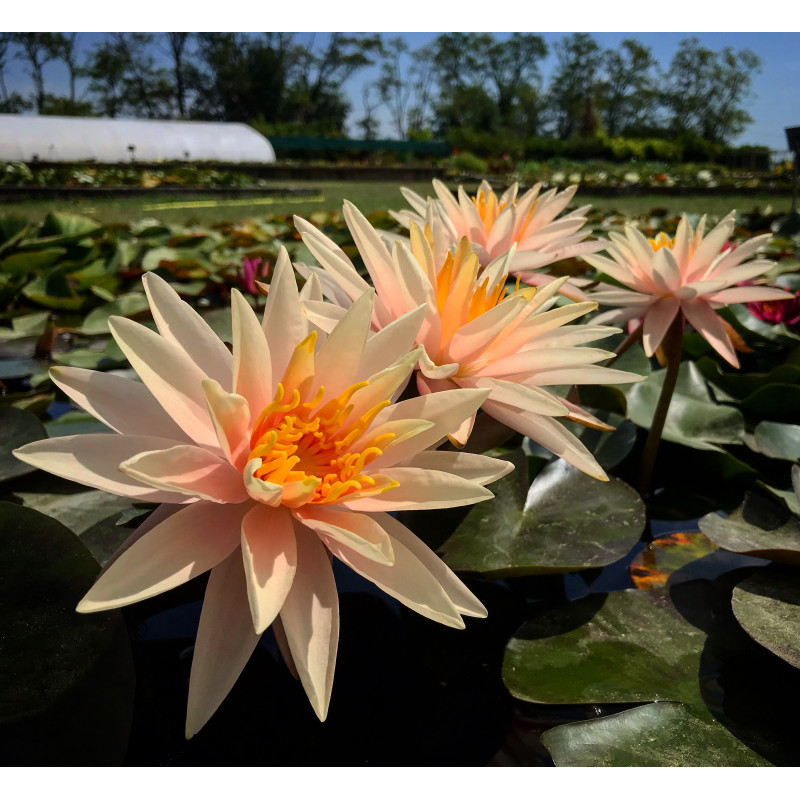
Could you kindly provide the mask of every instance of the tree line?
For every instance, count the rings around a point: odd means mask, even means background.
[[[727,143],[753,121],[746,109],[753,73],[759,69],[761,59],[750,50],[711,50],[694,37],[683,39],[669,65],[658,64],[649,47],[634,38],[624,39],[618,48],[604,49],[589,33],[568,34],[555,43],[556,65],[546,82],[540,69],[550,50],[542,35],[516,32],[502,42],[490,33],[443,33],[425,47],[412,50],[402,38],[335,33],[325,37],[285,33],[108,33],[79,59],[76,33],[0,33],[0,111],[8,114],[33,110],[41,114],[217,120],[255,122],[272,133],[343,136],[351,104],[342,86],[358,71],[376,65],[378,78],[364,86],[356,129],[365,140],[378,137],[381,108],[387,111],[396,138],[451,138],[454,132],[473,131],[507,137],[553,137],[564,140],[602,135],[631,138],[697,136],[714,143]],[[68,95],[49,93],[43,76],[46,64],[62,61],[68,76]],[[15,65],[23,67],[33,87],[28,95],[9,90],[6,79]]]

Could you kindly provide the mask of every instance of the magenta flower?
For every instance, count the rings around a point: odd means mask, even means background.
[[[242,263],[243,267],[243,274],[241,283],[242,287],[252,294],[259,294],[256,284],[256,278],[265,278],[269,271],[269,262],[258,256],[253,258],[244,258]]]
[[[756,302],[750,302],[746,304],[747,310],[757,318],[769,324],[783,323],[787,325],[794,325],[800,322],[800,291],[795,291],[793,298]]]

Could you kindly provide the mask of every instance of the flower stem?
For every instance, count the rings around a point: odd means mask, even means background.
[[[644,495],[648,493],[656,457],[668,411],[677,381],[681,362],[684,319],[683,313],[679,311],[668,330],[663,342],[662,348],[667,360],[666,374],[645,445],[641,463],[638,487],[640,494]]]

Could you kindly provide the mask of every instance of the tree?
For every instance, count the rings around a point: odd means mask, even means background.
[[[560,40],[556,45],[558,61],[552,77],[548,94],[549,105],[554,117],[556,134],[560,138],[594,135],[596,126],[598,75],[602,66],[602,51],[594,38],[586,33],[575,33]]]
[[[601,113],[605,129],[610,136],[614,137],[647,124],[651,124],[658,98],[653,71],[657,64],[650,49],[635,39],[626,39],[621,42],[619,50],[606,50],[603,55],[603,64],[605,68],[605,78],[599,86]]]
[[[77,54],[76,49],[77,33],[64,33],[61,39],[57,46],[57,57],[65,63],[68,69],[70,90],[69,95],[69,99],[70,103],[76,103],[76,79],[80,74],[80,68],[77,62]]]
[[[538,96],[537,90],[541,82],[539,63],[547,54],[547,47],[542,37],[536,34],[522,33],[513,33],[507,41],[483,43],[483,52],[479,51],[478,56],[494,89],[500,119],[503,125],[514,124],[520,102],[523,97],[529,102]]]
[[[14,43],[14,34],[8,33],[0,33],[0,113],[20,113],[24,110],[30,108],[30,103],[23,98],[18,92],[9,92],[5,82],[5,71],[8,64],[11,45]]]
[[[377,138],[379,124],[375,114],[376,110],[384,103],[379,94],[373,95],[373,87],[365,84],[362,88],[362,105],[364,112],[364,116],[357,120],[355,126],[360,129],[363,140],[373,140]]]
[[[125,92],[125,80],[128,64],[127,53],[112,41],[104,41],[95,47],[88,55],[80,74],[89,79],[88,92],[95,97],[97,111],[103,116],[114,118],[124,111],[126,103]]]
[[[694,133],[714,142],[724,142],[741,133],[752,118],[741,106],[750,94],[751,74],[759,68],[761,61],[756,54],[748,50],[735,52],[729,47],[717,53],[701,45],[695,36],[681,41],[666,76],[662,100],[669,114],[669,124],[675,134]]]
[[[187,69],[192,70],[194,65],[186,63],[186,55],[185,50],[190,34],[186,32],[171,32],[166,34],[170,53],[173,59],[174,91],[178,114],[180,118],[185,118],[187,114],[186,95],[187,90],[186,81]]]
[[[34,82],[34,101],[37,112],[41,112],[45,99],[45,90],[43,74],[44,66],[49,62],[59,57],[63,47],[64,36],[60,33],[48,33],[22,32],[13,35],[13,40],[22,50],[16,54],[18,58],[29,61],[30,69],[29,74]]]
[[[383,50],[383,59],[381,65],[381,73],[377,83],[377,89],[382,102],[388,107],[393,125],[399,138],[405,140],[407,131],[407,111],[412,92],[412,86],[405,78],[405,71],[403,66],[404,56],[410,51],[407,44],[400,36],[389,40]]]

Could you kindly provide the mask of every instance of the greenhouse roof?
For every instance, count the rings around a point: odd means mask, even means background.
[[[114,163],[168,161],[275,162],[275,154],[269,140],[244,123],[149,120],[136,120],[20,115],[0,115],[0,160],[58,162],[95,161],[101,163]]]

